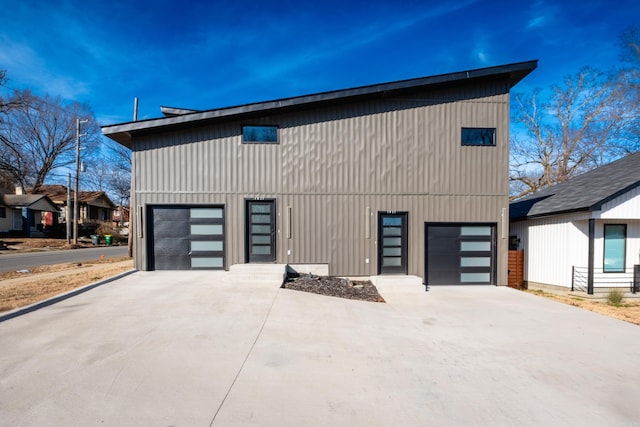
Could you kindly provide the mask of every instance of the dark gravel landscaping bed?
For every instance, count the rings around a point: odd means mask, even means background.
[[[369,281],[353,281],[342,278],[322,276],[318,276],[311,274],[304,274],[300,275],[294,274],[290,274],[282,286],[282,288],[307,292],[321,295],[338,297],[348,299],[360,300],[374,302],[385,302],[378,292],[376,287]]]

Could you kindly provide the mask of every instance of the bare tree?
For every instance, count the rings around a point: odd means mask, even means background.
[[[108,156],[103,158],[95,158],[91,161],[87,163],[87,169],[82,175],[81,183],[84,190],[103,191],[109,194],[113,201],[119,204],[123,204],[130,198],[130,163],[127,164],[124,159],[120,159],[113,153],[109,151]]]
[[[613,77],[587,66],[574,76],[567,76],[561,86],[553,86],[551,97],[544,99],[542,91],[536,90],[530,95],[514,94],[514,130],[511,145],[511,166],[510,174],[512,198],[517,198],[556,183],[562,182],[574,175],[606,163],[635,149],[626,137],[628,130],[636,116],[637,105],[632,112],[627,101],[629,88],[625,81],[620,80],[625,74],[618,74]]]
[[[86,170],[81,174],[80,189],[83,191],[100,191],[109,192],[109,183],[111,175],[113,171],[110,167],[108,159],[102,158],[95,158],[90,161],[84,161]]]
[[[640,115],[638,111],[640,104],[640,28],[636,26],[626,29],[619,37],[620,58],[624,67],[619,73],[619,80],[625,84],[627,88],[625,101],[631,114],[635,114],[635,118],[628,130],[627,138],[632,144],[639,145],[640,137]]]
[[[15,184],[15,183],[11,175],[9,175],[6,171],[0,170],[0,194],[4,191],[10,191]],[[14,103],[9,100],[7,100],[0,96],[0,124],[2,119],[1,117],[7,114],[11,109],[17,107]],[[6,74],[6,70],[0,69],[0,86],[5,86],[7,80]],[[0,133],[0,142],[3,137],[2,133]]]
[[[10,176],[14,182],[26,188],[31,187],[36,193],[54,170],[72,165],[75,161],[76,135],[76,119],[89,120],[81,125],[82,147],[85,153],[94,152],[98,142],[99,128],[89,107],[78,103],[65,104],[58,98],[36,96],[27,91],[14,91],[13,95],[2,103],[12,108],[5,108],[0,115],[0,171]]]
[[[130,149],[111,140],[108,140],[107,144],[107,149],[110,158],[113,163],[114,168],[126,174],[131,174],[131,156],[132,154]]]
[[[110,190],[113,195],[117,198],[119,204],[128,205],[130,197],[131,187],[131,178],[130,173],[125,172],[116,170],[111,176],[109,182]]]
[[[127,204],[130,198],[131,184],[131,150],[113,141],[109,140],[105,142],[105,147],[109,161],[108,167],[110,172],[106,182],[109,189],[109,193],[114,196],[118,203],[123,204]]]
[[[640,27],[632,26],[623,31],[620,36],[618,43],[621,53],[621,61],[628,63],[635,63],[637,67],[640,63]]]

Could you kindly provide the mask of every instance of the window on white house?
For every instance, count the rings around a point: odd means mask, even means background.
[[[626,240],[626,224],[604,224],[604,249],[603,272],[625,272]]]

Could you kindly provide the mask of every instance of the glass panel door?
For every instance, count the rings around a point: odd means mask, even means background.
[[[379,249],[378,262],[378,274],[407,274],[408,269],[407,256],[407,213],[379,213],[378,224],[378,245]]]
[[[276,248],[275,244],[276,232],[276,209],[274,200],[269,200],[265,201],[246,201],[246,258],[247,262],[276,262]]]

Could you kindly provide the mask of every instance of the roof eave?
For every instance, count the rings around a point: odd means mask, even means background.
[[[553,216],[584,212],[591,212],[599,209],[592,207],[579,207],[581,208],[576,208],[556,211],[530,215],[514,217],[510,217],[510,221],[514,222],[517,221],[522,221],[532,219],[536,219]]]
[[[558,215],[582,212],[589,212],[600,211],[605,204],[617,198],[630,191],[640,187],[640,180],[602,199],[592,205],[576,208],[561,210],[546,212],[538,214],[514,217],[510,217],[510,221],[521,221],[529,219],[533,219]]]
[[[537,67],[537,60],[525,62],[419,78],[333,91],[237,106],[196,112],[172,116],[105,126],[102,127],[102,133],[117,142],[129,148],[132,148],[132,133],[152,129],[156,131],[168,127],[178,127],[228,117],[238,117],[258,113],[268,113],[275,110],[282,111],[297,108],[309,108],[315,106],[340,102],[350,102],[361,99],[387,96],[391,93],[402,92],[414,89],[488,78],[502,76],[506,77],[511,88]]]
[[[593,205],[591,210],[601,210],[603,205],[628,192],[639,187],[640,185],[640,181],[638,181],[620,190],[601,200]]]

